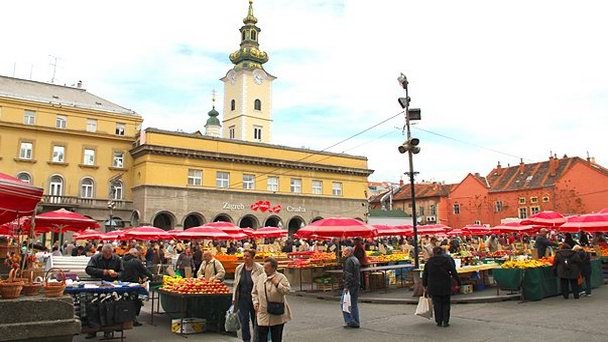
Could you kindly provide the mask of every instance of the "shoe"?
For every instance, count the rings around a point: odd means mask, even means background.
[[[444,322],[442,326],[445,328],[449,327],[451,325],[447,322]]]
[[[590,292],[589,294],[586,294],[587,297],[591,297],[592,296]]]
[[[137,321],[134,321],[133,324],[134,327],[138,327],[143,325],[143,324]]]
[[[357,329],[361,327],[358,325],[352,325],[348,324],[343,327],[346,329]]]
[[[440,323],[436,323],[437,327],[442,327],[443,326],[441,322]]]

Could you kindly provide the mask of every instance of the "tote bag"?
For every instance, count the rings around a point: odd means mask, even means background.
[[[419,298],[419,300],[415,313],[415,315],[425,318],[430,319],[433,317],[433,309],[432,302],[431,298],[427,298],[426,294]]]

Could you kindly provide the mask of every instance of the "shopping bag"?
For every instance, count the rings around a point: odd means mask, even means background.
[[[232,305],[226,313],[225,322],[225,330],[228,332],[235,332],[239,330],[240,328],[240,324],[237,312],[234,312],[234,305]]]
[[[419,298],[419,301],[416,310],[415,315],[429,319],[433,318],[433,309],[432,302],[431,298],[426,297],[426,295],[424,295]]]
[[[348,313],[352,312],[351,311],[351,296],[349,291],[345,291],[343,295],[342,306],[342,311]]]
[[[577,278],[577,284],[580,286],[582,286],[584,282],[584,278],[583,278],[582,274],[579,274]]]

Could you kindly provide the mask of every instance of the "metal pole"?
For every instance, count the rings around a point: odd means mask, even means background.
[[[413,230],[414,236],[414,263],[416,269],[420,268],[419,267],[419,247],[418,242],[417,219],[417,215],[415,193],[414,173],[413,158],[413,154],[411,149],[408,151],[409,167],[410,189],[411,189],[412,207]],[[409,141],[411,138],[411,134],[409,112],[409,107],[410,99],[408,89],[408,83],[407,78],[404,83],[404,87],[406,94],[406,99],[405,114],[406,124],[407,140]]]

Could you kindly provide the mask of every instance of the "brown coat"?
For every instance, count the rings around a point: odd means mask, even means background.
[[[257,320],[257,324],[260,326],[274,326],[286,323],[291,319],[291,313],[290,308],[287,302],[286,297],[290,290],[290,285],[285,275],[275,272],[274,276],[268,277],[264,274],[263,274],[256,279],[252,293],[252,297],[254,306],[260,304],[256,314]],[[282,315],[271,315],[267,313],[267,301],[276,302],[285,302],[285,313]],[[277,277],[281,280],[277,286],[273,285],[271,281],[272,277]],[[266,299],[265,287],[268,297]]]
[[[241,273],[245,264],[243,263],[236,267],[235,273],[235,277],[233,285],[234,292],[233,293],[233,300],[236,300],[236,298],[238,291],[238,286],[240,282],[241,278]],[[254,262],[253,265],[252,272],[251,276],[255,286],[256,279],[260,276],[264,276],[265,277],[263,266],[256,262]]]

